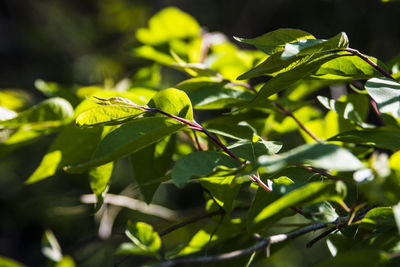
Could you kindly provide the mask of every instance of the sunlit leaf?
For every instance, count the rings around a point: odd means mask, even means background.
[[[273,31],[252,39],[238,38],[234,38],[238,41],[245,43],[251,44],[255,46],[267,54],[270,55],[280,51],[283,51],[286,43],[290,43],[298,41],[304,39],[315,39],[315,37],[308,33],[300,30],[294,29],[280,29]]]
[[[148,28],[141,28],[136,31],[136,38],[141,42],[146,44],[155,45],[170,41],[170,40],[177,39],[189,38],[198,36],[200,33],[200,26],[194,18],[188,14],[183,12],[175,7],[169,7],[165,8],[149,19]]]
[[[3,121],[0,121],[0,126],[9,127],[54,127],[59,126],[65,123],[68,119],[72,117],[73,113],[73,108],[69,102],[62,98],[52,98],[42,102],[39,104],[20,113],[15,117],[11,119]]]
[[[279,170],[289,165],[302,164],[306,164],[316,168],[320,168],[329,170],[352,171],[362,168],[362,164],[358,158],[345,149],[337,145],[317,143],[318,144],[309,144],[303,145],[284,153],[280,154],[277,156],[262,156],[258,158],[258,162],[261,166],[265,167],[267,171],[272,172]]]
[[[384,113],[388,113],[392,114],[395,118],[400,118],[400,100],[399,102],[400,94],[400,84],[397,82],[388,78],[381,77],[383,78],[372,78],[366,82],[365,87],[368,93],[375,101],[380,112]]]
[[[185,125],[164,117],[150,117],[146,118],[141,118],[123,125],[110,133],[101,141],[95,150],[90,160],[81,160],[76,166],[68,166],[65,170],[72,172],[81,172],[93,167],[102,165],[109,162],[114,161],[122,157],[127,156],[164,138],[172,134],[185,127]]]
[[[326,181],[322,182],[313,182],[292,191],[269,204],[257,214],[253,214],[254,217],[248,217],[248,228],[253,231],[255,230],[259,230],[259,227],[267,225],[269,223],[277,220],[283,216],[282,211],[290,207],[294,206],[298,207],[302,205],[309,205],[323,201],[331,201],[342,202],[346,194],[346,187],[344,183],[339,181],[338,182],[332,181]]]
[[[112,174],[114,167],[114,162],[110,162],[110,163],[93,168],[89,171],[90,186],[97,199],[96,208],[100,208],[103,202],[103,195],[106,191],[108,187]]]
[[[191,102],[189,98],[184,91],[173,88],[169,88],[161,91],[154,95],[148,104],[150,107],[157,108],[167,113],[189,120],[193,120],[193,111]],[[163,114],[159,116],[164,116]]]
[[[0,266],[5,267],[22,267],[26,266],[24,265],[23,264],[16,261],[12,259],[1,256],[0,257]]]
[[[158,252],[161,247],[161,240],[158,234],[154,231],[152,226],[146,223],[142,222],[133,223],[129,221],[125,232],[126,236],[132,241],[129,243],[124,243],[118,248],[118,253],[123,254],[129,254],[149,256],[159,258]]]
[[[152,46],[145,45],[137,48],[133,49],[133,56],[142,58],[154,61],[155,62],[163,65],[167,65],[167,66],[172,64],[176,61],[169,55],[165,53],[159,51],[152,47]]]

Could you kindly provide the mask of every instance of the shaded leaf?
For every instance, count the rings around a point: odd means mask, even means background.
[[[157,232],[154,231],[152,226],[146,223],[142,222],[133,223],[129,221],[125,232],[126,236],[131,240],[131,243],[123,243],[119,248],[117,252],[121,254],[129,254],[149,256],[159,258],[158,252],[161,247],[161,240]]]
[[[240,166],[238,162],[226,155],[218,152],[212,151],[201,151],[192,153],[178,160],[175,164],[172,170],[172,179],[175,185],[179,187],[183,187],[192,176],[204,177],[211,174],[219,166],[224,166],[230,168],[235,168]]]
[[[337,254],[337,256],[333,258],[329,258],[314,266],[317,267],[352,266],[369,266],[373,267],[384,266],[389,259],[384,252],[378,250],[366,249],[361,250],[352,250]]]
[[[258,158],[258,162],[261,166],[265,167],[268,172],[272,172],[280,170],[288,165],[301,164],[308,164],[316,168],[320,168],[329,170],[352,171],[362,168],[362,164],[358,158],[345,149],[337,145],[317,143],[318,144],[305,144],[282,154],[278,154],[278,156],[262,156]]]
[[[5,267],[22,267],[26,266],[24,265],[23,264],[16,261],[12,259],[1,256],[0,257],[0,266]]]
[[[385,126],[381,127],[372,129],[354,130],[341,133],[329,139],[331,141],[338,141],[358,144],[369,145],[378,147],[392,150],[396,150],[400,149],[400,128],[393,126]]]
[[[390,207],[378,207],[369,211],[361,221],[361,223],[366,224],[374,225],[375,227],[384,225],[389,226],[394,226],[396,225],[395,218],[393,213],[393,209]]]
[[[312,220],[312,221],[325,223],[334,221],[339,217],[332,205],[328,202],[326,201],[322,201],[324,202],[315,203],[315,204],[304,207],[302,209],[306,217]]]
[[[267,54],[270,55],[280,51],[283,51],[286,43],[290,43],[298,41],[304,39],[315,39],[315,37],[308,33],[300,30],[286,28],[288,29],[280,29],[270,32],[258,37],[251,39],[247,39],[235,37],[236,40],[245,43],[253,45]]]
[[[388,113],[392,114],[395,118],[400,118],[400,85],[399,83],[388,78],[381,77],[383,78],[371,78],[366,82],[365,87],[368,93],[375,101],[380,112],[384,113]]]
[[[252,162],[256,162],[258,157],[264,155],[271,155],[279,152],[282,147],[281,142],[260,140],[256,142],[244,141],[240,141],[233,144],[228,147],[234,154],[241,158],[243,158]]]
[[[76,106],[79,102],[79,101],[76,95],[68,88],[66,88],[56,83],[52,82],[47,82],[41,79],[37,79],[34,84],[36,88],[37,89],[41,92],[48,97],[60,97],[65,99],[73,105]]]
[[[146,147],[134,153],[130,157],[135,178],[146,203],[150,203],[156,190],[161,182],[160,178],[164,176],[166,172],[170,169],[172,162],[172,157],[175,146],[175,137],[169,137],[156,143]]]

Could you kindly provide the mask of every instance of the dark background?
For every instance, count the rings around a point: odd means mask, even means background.
[[[300,1],[278,0],[274,1],[260,0],[172,0],[168,1],[124,0],[83,0],[79,1],[43,0],[0,0],[0,88],[20,88],[30,91],[38,97],[42,97],[34,88],[34,81],[38,78],[67,85],[103,84],[105,78],[111,78],[117,81],[134,73],[141,63],[130,55],[131,48],[136,45],[134,33],[137,28],[145,26],[149,17],[160,9],[169,6],[176,6],[195,17],[207,31],[223,31],[227,36],[254,37],[278,28],[287,27],[305,30],[320,38],[329,38],[342,31],[348,34],[351,47],[387,62],[399,53],[400,35],[400,3],[382,3],[378,0],[312,0]],[[45,265],[45,259],[40,253],[40,240],[44,230],[49,228],[54,231],[66,254],[71,254],[80,266],[111,266],[116,261],[113,254],[116,240],[102,241],[97,238],[97,226],[93,219],[93,209],[79,202],[79,196],[90,192],[87,177],[66,175],[61,173],[54,178],[29,186],[22,184],[37,166],[52,139],[44,139],[0,159],[0,255],[13,258],[31,266]],[[167,200],[171,208],[183,208],[185,203],[200,204],[201,194],[189,187],[178,193],[169,188],[169,195],[161,194],[159,202]],[[124,170],[113,176],[113,190],[118,193],[129,178],[126,161],[118,164]],[[140,215],[129,213],[123,213],[119,216],[121,228],[128,218]],[[291,253],[293,260],[304,260],[304,254]]]

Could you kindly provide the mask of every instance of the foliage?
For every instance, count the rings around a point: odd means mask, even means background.
[[[182,263],[209,263],[241,257],[249,259],[248,265],[266,262],[260,254],[253,254],[263,247],[268,247],[284,242],[317,229],[330,228],[309,245],[328,235],[327,246],[333,257],[318,258],[318,266],[328,266],[346,263],[357,265],[373,262],[377,264],[395,264],[399,251],[400,210],[399,125],[399,84],[386,69],[384,63],[350,48],[346,33],[340,33],[329,39],[319,39],[306,32],[293,29],[280,29],[252,39],[235,38],[240,42],[255,46],[258,50],[240,49],[219,33],[203,33],[195,18],[175,8],[166,8],[152,17],[147,28],[138,29],[136,37],[143,45],[133,49],[133,56],[147,59],[152,65],[141,68],[131,79],[131,86],[110,88],[98,86],[82,87],[69,91],[53,83],[37,80],[36,88],[51,98],[31,107],[22,91],[0,91],[0,157],[47,135],[58,133],[48,148],[39,165],[25,183],[32,184],[64,172],[71,173],[88,173],[90,186],[96,199],[96,213],[123,197],[107,193],[113,185],[113,172],[119,160],[128,156],[135,176],[132,180],[141,192],[137,198],[145,200],[149,208],[159,186],[171,182],[180,189],[190,184],[200,185],[204,193],[204,216],[183,219],[183,223],[163,230],[132,218],[127,224],[125,233],[128,238],[118,244],[117,253],[144,257],[148,264],[174,265]],[[75,266],[71,257],[62,255],[60,246],[51,231],[45,231],[42,252],[54,266]],[[175,88],[164,88],[155,74],[160,66],[182,72],[185,79],[176,84]],[[188,239],[169,244],[164,236],[181,227],[193,232],[189,222],[205,220]],[[294,218],[302,222],[305,228],[294,228],[285,235],[273,235],[270,228]],[[337,99],[330,99],[328,86],[347,83],[346,94]],[[213,110],[217,116],[209,118],[201,124],[197,122],[201,110]],[[8,259],[0,259],[7,266],[20,266]],[[257,83],[260,76],[267,76],[266,82]],[[394,237],[388,242],[383,239],[388,236]]]

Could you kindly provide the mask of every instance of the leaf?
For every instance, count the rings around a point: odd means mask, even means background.
[[[179,39],[192,38],[200,35],[200,26],[194,18],[188,14],[183,12],[175,7],[169,7],[165,8],[151,17],[148,24],[148,28],[141,28],[136,31],[136,37],[140,42],[151,45],[156,45],[164,43],[170,41],[174,39]]]
[[[70,89],[59,85],[59,84],[52,82],[47,82],[41,79],[37,79],[34,84],[36,88],[37,89],[41,92],[48,97],[60,97],[65,99],[69,102],[74,106],[78,105],[79,100],[78,99]]]
[[[177,63],[172,63],[171,66],[172,67],[178,70],[184,71],[188,73],[190,75],[194,77],[199,76],[209,76],[214,77],[212,76],[217,76],[217,72],[208,68],[208,67],[203,64],[199,63],[190,63],[181,62]]]
[[[378,147],[392,150],[396,150],[400,149],[400,128],[393,126],[385,126],[377,128],[371,129],[355,130],[344,132],[330,138],[329,141],[338,141],[342,142],[360,144],[374,146]]]
[[[230,213],[232,209],[232,205],[235,198],[239,192],[241,184],[236,180],[235,181],[235,176],[227,176],[223,177],[209,177],[200,179],[200,184],[210,192],[213,198],[217,203],[220,206],[228,213]]]
[[[0,90],[0,106],[14,111],[19,111],[25,109],[29,106],[30,106],[32,102],[32,98],[27,92],[17,89],[7,89],[3,90]]]
[[[320,56],[314,60],[310,60],[305,64],[300,65],[297,67],[287,72],[281,73],[269,80],[260,90],[257,95],[254,99],[249,105],[253,105],[264,102],[266,98],[287,88],[287,87],[301,79],[302,79],[309,75],[324,63],[329,61],[339,56],[341,56],[336,54],[331,55]]]
[[[305,213],[305,217],[310,219],[315,222],[320,222],[324,223],[331,222],[335,221],[339,216],[336,212],[332,205],[328,202],[327,201],[323,201],[323,202],[316,203],[302,208],[303,212]]]
[[[178,187],[183,187],[191,177],[195,176],[202,177],[209,175],[219,166],[224,166],[230,168],[235,168],[241,166],[235,160],[224,154],[218,152],[212,151],[201,151],[192,153],[178,160],[175,164],[172,170],[172,180],[174,184]]]
[[[68,256],[64,256],[55,266],[56,267],[74,267],[76,266],[75,263],[72,258]]]
[[[76,127],[74,124],[70,124],[63,129],[53,142],[40,163],[40,165],[28,179],[25,183],[34,183],[54,175],[56,171],[61,169],[65,166],[79,163],[80,162],[89,160],[93,152],[96,148],[97,143],[100,141],[102,135],[103,127],[81,129]]]
[[[286,44],[287,43],[295,42],[304,39],[315,39],[315,37],[308,33],[300,30],[294,29],[279,29],[274,31],[273,31],[252,39],[246,39],[242,38],[234,37],[237,41],[244,43],[251,44],[255,46],[266,54],[271,55],[279,51],[283,51]]]
[[[73,113],[73,108],[69,102],[62,98],[55,98],[48,99],[35,106],[32,107],[20,113],[15,117],[11,119],[3,121],[0,121],[0,126],[9,127],[57,127],[65,123],[68,119],[72,117]]]
[[[141,109],[123,106],[98,106],[100,107],[95,107],[88,110],[84,112],[79,114],[75,121],[76,125],[79,127],[87,126],[110,125],[116,125],[133,119],[143,114],[145,111]]]
[[[93,192],[96,196],[97,200],[96,207],[96,209],[98,209],[102,206],[103,202],[103,194],[107,191],[114,167],[114,162],[111,162],[106,164],[93,168],[89,171],[89,175],[90,185]]]
[[[379,74],[376,69],[362,59],[356,56],[345,56],[336,58],[321,65],[310,77],[325,80],[342,81],[361,80],[368,79]],[[376,62],[377,60],[369,56],[370,61]]]
[[[295,56],[305,55],[309,55],[317,53],[327,52],[331,51],[340,50],[348,47],[349,41],[347,36],[343,31],[335,36],[327,40],[323,40],[303,39],[293,43],[289,43],[285,45],[285,49],[281,55],[282,59],[286,60],[291,58]]]
[[[363,122],[361,118],[361,116],[355,109],[354,105],[350,102],[341,102],[321,96],[317,96],[318,101],[328,109],[332,110],[342,117],[342,118],[350,120],[354,122],[358,125],[365,128],[370,128],[374,126]]]
[[[0,266],[5,267],[22,267],[26,266],[24,265],[23,264],[16,261],[12,259],[1,256],[0,257]]]
[[[289,165],[300,164],[304,164],[311,165],[312,167],[330,170],[349,171],[353,171],[362,168],[362,164],[358,158],[345,149],[337,145],[317,143],[318,144],[305,144],[289,151],[278,155],[279,156],[262,156],[258,158],[258,162],[261,166],[265,167],[266,171],[271,172],[277,171]]]
[[[163,112],[171,114],[189,120],[193,120],[193,111],[191,102],[189,98],[184,91],[173,88],[169,88],[161,91],[154,95],[148,104],[148,106],[153,108],[157,108],[163,111]],[[159,116],[165,116],[164,114]]]
[[[90,160],[76,165],[71,164],[64,169],[70,172],[81,172],[93,167],[102,165],[107,163],[129,155],[154,143],[184,128],[185,125],[164,117],[150,117],[146,118],[141,118],[123,125],[110,133],[101,141],[95,150]]]
[[[368,249],[360,249],[358,250],[349,250],[345,252],[337,254],[337,256],[333,258],[329,258],[314,266],[317,267],[326,267],[347,266],[363,266],[374,267],[385,266],[385,264],[390,258],[383,252],[378,250]]]
[[[391,207],[378,207],[369,211],[361,221],[362,224],[367,224],[374,225],[375,227],[384,225],[387,226],[395,226],[396,224],[394,215],[393,210]]]
[[[129,221],[125,232],[126,236],[131,240],[131,243],[123,243],[118,249],[117,253],[124,254],[128,254],[148,256],[159,258],[158,252],[161,247],[161,240],[157,232],[154,231],[152,226],[146,223],[142,222],[133,223]]]
[[[252,214],[252,216],[248,218],[248,229],[252,231],[259,231],[261,226],[262,228],[269,223],[276,221],[282,217],[282,211],[290,207],[294,206],[298,207],[304,205],[309,205],[323,201],[331,201],[342,202],[346,194],[346,187],[344,183],[340,181],[326,181],[322,182],[315,182],[309,183],[304,186],[290,192],[269,204],[265,207],[257,214]]]
[[[54,262],[58,262],[62,259],[63,255],[62,256],[61,248],[56,238],[51,230],[46,230],[42,238],[41,250],[44,256],[45,256],[49,259]]]
[[[175,61],[170,55],[169,55],[159,51],[152,47],[152,46],[145,45],[134,49],[133,50],[132,52],[133,56],[151,60],[162,65],[166,65],[168,66],[176,62]]]
[[[369,95],[374,99],[377,104],[378,110],[383,113],[388,113],[392,114],[395,118],[400,118],[400,85],[399,83],[388,78],[381,77],[383,78],[371,78],[366,82],[365,87]]]
[[[241,158],[243,158],[252,162],[256,162],[258,157],[264,155],[270,155],[280,152],[278,151],[282,148],[282,144],[280,142],[259,140],[260,141],[254,142],[244,141],[240,141],[228,146],[229,150],[236,155]]]
[[[177,88],[185,91],[188,95],[195,109],[219,109],[237,107],[249,102],[253,97],[251,93],[238,89],[217,78],[200,77],[186,80],[177,85]]]
[[[146,147],[132,154],[130,157],[135,179],[138,185],[146,203],[150,203],[156,190],[161,182],[160,178],[164,176],[167,171],[171,168],[172,161],[172,157],[175,147],[175,138],[168,137],[156,143]]]

